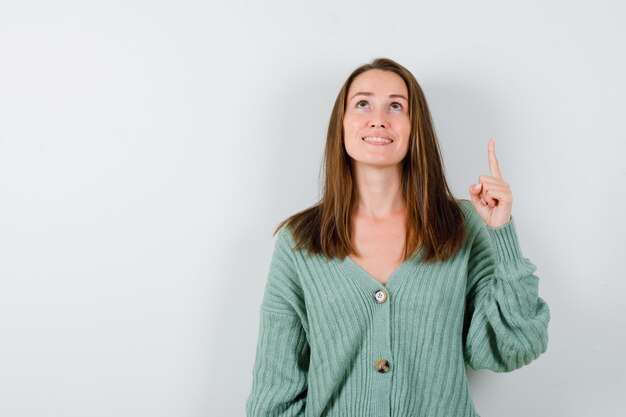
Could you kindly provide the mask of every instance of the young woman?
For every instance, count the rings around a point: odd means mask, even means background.
[[[380,58],[354,70],[339,92],[330,118],[325,151],[325,177],[323,198],[316,204],[280,222],[260,312],[260,325],[251,392],[245,405],[248,417],[291,416],[396,417],[477,417],[466,378],[466,365],[505,373],[528,364],[547,350],[550,313],[547,303],[539,297],[536,267],[522,255],[511,211],[513,198],[509,185],[502,179],[492,139],[487,147],[491,176],[482,175],[469,189],[470,199],[454,199],[446,183],[441,155],[425,97],[413,74],[393,60]]]

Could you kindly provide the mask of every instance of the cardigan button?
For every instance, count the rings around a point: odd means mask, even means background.
[[[389,362],[385,359],[380,358],[376,361],[375,365],[375,369],[380,373],[385,373],[389,371]]]
[[[388,296],[387,293],[383,290],[380,290],[376,291],[374,296],[375,300],[379,303],[383,303],[387,300]]]

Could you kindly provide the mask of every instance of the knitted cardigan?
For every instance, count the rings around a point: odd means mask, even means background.
[[[461,248],[452,258],[433,264],[424,264],[420,248],[391,274],[386,286],[377,281],[349,257],[327,260],[321,254],[309,255],[304,251],[293,251],[294,241],[290,231],[284,225],[277,234],[260,310],[260,322],[251,389],[245,405],[247,417],[480,417],[474,407],[466,375],[467,365],[474,369],[486,368],[496,372],[508,372],[529,364],[547,350],[550,313],[547,303],[538,296],[538,279],[535,265],[522,255],[513,216],[507,224],[493,228],[486,225],[469,200],[457,200],[463,212],[468,234]]]

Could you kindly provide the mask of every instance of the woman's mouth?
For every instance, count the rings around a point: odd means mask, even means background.
[[[386,145],[393,142],[394,141],[388,138],[378,137],[363,137],[362,140],[368,143],[373,145],[378,146]]]

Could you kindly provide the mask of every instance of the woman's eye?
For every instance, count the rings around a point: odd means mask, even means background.
[[[403,109],[403,105],[397,102],[395,102],[390,105],[392,109],[398,111],[402,111]],[[356,107],[359,108],[368,108],[366,107],[370,104],[368,102],[364,100],[361,100],[356,103]],[[363,103],[366,106],[362,106]]]

